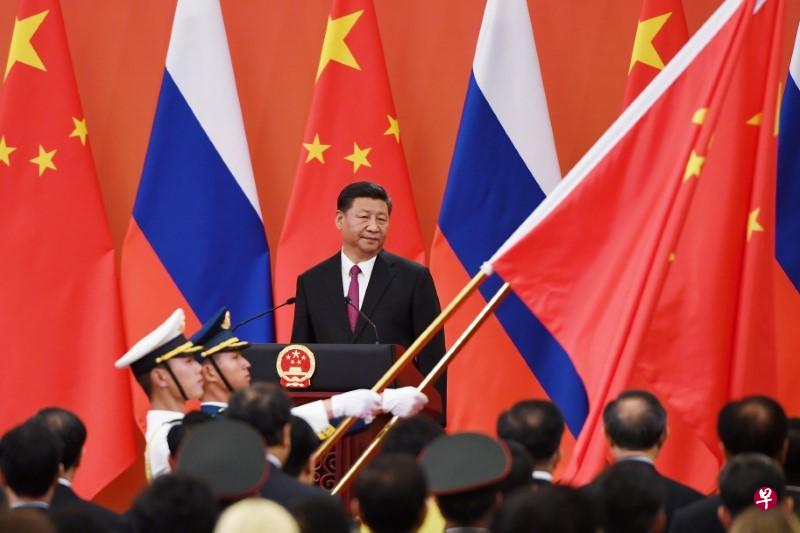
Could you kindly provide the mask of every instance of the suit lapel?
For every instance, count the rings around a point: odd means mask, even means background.
[[[377,257],[365,295],[361,310],[366,316],[372,318],[374,312],[385,293],[391,281],[396,274],[396,266],[393,260],[382,251]],[[352,339],[354,343],[359,338],[367,324],[363,317],[359,316]]]
[[[324,273],[325,278],[322,285],[330,302],[330,311],[333,316],[338,328],[343,329],[343,338],[348,338],[352,335],[347,316],[343,292],[341,268],[341,253],[338,253],[327,261]]]

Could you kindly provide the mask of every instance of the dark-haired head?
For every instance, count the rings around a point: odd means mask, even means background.
[[[314,470],[314,465],[310,460],[313,453],[319,445],[320,440],[308,423],[302,418],[292,415],[291,420],[291,445],[288,457],[282,466],[283,471],[287,474],[300,480],[308,484],[313,484]]]
[[[784,454],[788,430],[788,423],[786,415],[780,404],[771,398],[764,396],[749,396],[739,400],[730,402],[723,407],[719,414],[717,425],[718,435],[724,447],[726,455],[729,457],[748,452],[764,454],[783,463],[785,459]]]
[[[662,530],[657,525],[664,526],[666,521],[664,506],[665,498],[661,481],[654,469],[647,464],[637,461],[624,461],[612,465],[602,473],[598,480],[602,492],[601,501],[601,519],[603,523],[603,531],[607,533],[636,533]]]
[[[227,418],[244,422],[255,428],[269,446],[278,445],[289,438],[289,425],[291,418],[291,404],[289,398],[277,384],[260,382],[235,392],[230,399],[229,405],[225,412]]]
[[[611,446],[626,451],[644,451],[661,447],[667,436],[667,413],[656,396],[649,392],[641,390],[630,390],[622,393],[617,398],[606,405],[603,414],[603,420],[606,434]]]
[[[153,533],[168,533],[176,531],[190,531],[194,533],[212,533],[218,514],[217,503],[210,488],[204,483],[196,479],[180,474],[170,474],[159,476],[139,494],[127,516],[134,531]]]
[[[392,201],[385,189],[380,184],[364,181],[349,184],[341,190],[337,199],[337,211],[345,212],[351,208],[355,199],[360,198],[367,198],[380,200],[386,203],[390,215],[392,211]]]
[[[560,442],[564,431],[564,419],[560,411],[552,402],[545,400],[525,400],[517,403],[498,417],[497,426],[497,433],[500,438],[509,441],[515,441],[523,445],[530,455],[538,469],[551,470],[555,467],[559,459]]]
[[[355,493],[358,504],[356,510],[368,527],[376,533],[408,533],[416,530],[424,518],[427,486],[424,474],[421,468],[413,458],[406,454],[384,454],[377,458],[365,468],[355,483]]]
[[[67,410],[56,407],[49,407],[41,410],[34,416],[34,420],[38,420],[51,430],[58,439],[61,446],[61,458],[64,471],[67,472],[79,466],[82,452],[87,436],[87,431],[85,425],[77,415]]]
[[[493,519],[491,531],[495,533],[593,533],[598,530],[596,520],[591,510],[591,503],[587,496],[576,489],[567,486],[549,485],[542,485],[533,490],[519,490],[505,499]]]
[[[58,476],[61,459],[61,444],[52,431],[39,421],[31,420],[8,431],[0,441],[0,467],[7,487],[18,497],[49,501]]]
[[[401,419],[393,426],[389,430],[384,437],[380,453],[404,453],[416,458],[426,446],[445,433],[442,426],[426,415],[419,414],[408,418]]]
[[[780,465],[773,459],[763,454],[757,453],[743,453],[734,457],[727,462],[719,474],[718,482],[722,506],[719,511],[719,517],[724,526],[729,527],[732,519],[745,509],[755,504],[754,496],[763,488],[769,488],[770,492],[764,497],[777,498],[778,503],[782,502],[786,494],[786,481]]]

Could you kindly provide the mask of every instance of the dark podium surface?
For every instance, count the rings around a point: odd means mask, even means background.
[[[296,405],[327,398],[337,393],[362,388],[372,388],[404,351],[403,346],[380,344],[302,344],[314,354],[316,367],[309,388],[284,388]],[[323,489],[332,489],[338,481],[369,445],[388,419],[389,415],[383,415],[362,431],[347,434],[317,466],[316,481]],[[280,381],[276,365],[278,355],[288,344],[253,344],[242,353],[250,361],[252,381],[264,381],[276,383]],[[411,363],[390,387],[417,386],[423,377]],[[436,419],[441,413],[441,400],[434,388],[430,387],[424,391],[430,400],[425,412]],[[350,501],[349,489],[342,494],[345,501]]]

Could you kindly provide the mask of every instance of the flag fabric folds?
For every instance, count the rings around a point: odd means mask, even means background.
[[[0,374],[0,434],[47,406],[59,406],[75,412],[86,424],[88,431],[86,450],[75,484],[82,496],[93,496],[132,463],[136,453],[128,379],[113,368],[114,358],[124,350],[124,343],[113,247],[93,163],[86,120],[81,107],[59,3],[55,0],[23,0],[19,5],[0,92],[0,231],[0,244],[6,252],[0,268],[0,313],[4,334],[3,370]]]
[[[772,279],[775,222],[776,112],[783,5],[779,0],[726,1],[490,260],[485,267],[504,278],[570,356],[586,386],[590,409],[565,476],[580,483],[589,480],[606,461],[601,412],[606,402],[631,385],[649,388],[658,395],[694,436],[693,456],[705,453],[721,462],[715,427],[716,412],[729,399],[751,393],[776,394],[776,355]],[[705,468],[678,476],[698,487],[712,488],[716,468]]]
[[[450,301],[470,277],[477,273],[481,265],[560,181],[560,174],[527,4],[524,0],[489,0],[484,13],[452,163],[431,254],[431,267],[442,301]],[[493,433],[498,412],[525,397],[550,396],[564,413],[570,431],[577,435],[584,423],[588,406],[583,383],[566,352],[515,294],[510,294],[449,368],[448,427],[452,430],[477,429]],[[467,302],[465,311],[448,323],[451,342],[502,283],[496,276],[482,284],[481,295]],[[479,390],[483,400],[474,401]]]
[[[373,181],[385,187],[394,202],[386,248],[390,251],[416,261],[424,262],[424,247],[402,147],[400,126],[391,93],[373,2],[369,0],[333,0],[316,75],[316,83],[303,139],[292,191],[277,250],[274,287],[277,302],[295,294],[297,275],[334,254],[342,244],[333,222],[338,194],[345,185],[357,181]],[[292,313],[278,313],[276,320],[279,341],[288,341],[291,333]]]
[[[122,254],[122,288],[128,344],[138,340],[179,306],[186,311],[188,332],[196,328],[222,306],[230,308],[235,323],[272,306],[269,252],[250,160],[222,14],[218,0],[178,0],[164,74],[142,176]],[[270,316],[242,327],[236,335],[251,342],[271,342],[275,337]]]
[[[800,232],[800,28],[796,38],[788,78],[785,85],[780,114],[776,218],[776,262],[774,274],[777,330],[779,357],[779,399],[789,412],[800,412],[800,397],[796,390],[796,376],[800,375],[800,358],[796,357],[800,350],[800,331],[797,327],[796,317],[800,316]]]
[[[628,72],[628,79],[624,95],[624,105],[628,106],[674,56],[687,41],[688,33],[682,0],[643,0],[634,41]]]

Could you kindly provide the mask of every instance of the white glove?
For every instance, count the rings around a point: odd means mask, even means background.
[[[380,395],[368,389],[359,389],[339,394],[331,397],[331,410],[334,417],[349,416],[363,419],[368,423],[374,419],[375,415],[381,412],[382,399]]]
[[[426,395],[420,392],[414,387],[409,386],[397,389],[385,389],[382,396],[382,408],[384,412],[389,412],[393,415],[403,418],[412,416],[416,414],[428,403],[428,399]]]

